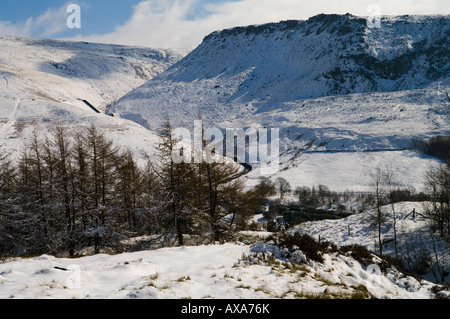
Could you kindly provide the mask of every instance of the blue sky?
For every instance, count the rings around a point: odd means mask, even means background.
[[[123,24],[133,15],[133,7],[143,1],[141,0],[86,0],[82,1],[40,0],[0,0],[0,21],[9,21],[15,23],[19,23],[26,20],[31,17],[37,17],[45,13],[52,8],[60,8],[69,4],[78,4],[81,8],[83,13],[82,18],[83,26],[82,30],[75,30],[67,28],[58,34],[60,37],[71,36],[75,34],[99,34],[111,32],[119,25]],[[208,11],[204,8],[205,4],[223,3],[223,0],[202,0],[195,2],[191,11],[186,15],[186,19],[191,20],[207,15]],[[238,0],[228,0],[229,3]]]
[[[378,5],[382,15],[403,14],[450,14],[450,0],[444,0],[313,0],[147,0],[0,0],[0,34],[48,38],[64,39],[168,48],[194,48],[209,32],[240,25],[258,24],[290,19],[305,19],[320,13],[349,13],[366,16],[372,13],[366,10],[373,3]],[[68,5],[73,3],[81,7],[81,29],[68,29],[66,21],[69,14],[66,10]]]
[[[39,0],[28,1],[26,0],[0,0],[0,21],[9,21],[15,23],[23,22],[32,17],[37,17],[45,13],[50,9],[54,8],[56,9],[68,4],[77,4],[81,6],[83,29],[77,30],[66,28],[57,35],[63,37],[81,33],[89,34],[94,33],[103,33],[110,32],[116,26],[125,23],[128,18],[133,14],[133,5],[139,4],[140,0],[106,0],[84,1]],[[65,14],[63,18],[66,18],[68,14]]]

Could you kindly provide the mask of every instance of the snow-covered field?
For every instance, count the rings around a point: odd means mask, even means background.
[[[424,203],[401,202],[394,205],[394,210],[396,218],[396,230],[398,257],[402,260],[405,266],[413,266],[421,260],[426,253],[430,258],[429,263],[435,265],[427,269],[424,277],[433,282],[443,282],[435,266],[439,266],[446,272],[445,282],[450,283],[450,244],[430,231],[430,221],[424,217]],[[297,232],[309,234],[315,238],[328,241],[340,247],[348,245],[362,245],[375,252],[379,252],[378,233],[377,228],[372,226],[374,211],[367,211],[360,214],[356,214],[344,219],[336,220],[327,220],[315,222],[306,222],[289,230],[290,233]],[[395,257],[394,232],[394,216],[391,204],[382,208],[386,220],[382,226],[383,253]],[[413,209],[415,214],[413,219]]]
[[[289,267],[282,263],[269,265],[261,264],[253,264],[241,259],[252,252],[268,252],[273,248],[266,244],[262,243],[252,247],[242,244],[231,244],[169,248],[116,255],[99,255],[74,259],[61,259],[45,255],[33,258],[11,260],[0,264],[0,299],[10,298],[23,299],[76,299],[80,298],[105,299],[141,298],[146,299],[179,299],[183,298],[202,299],[233,299],[350,298],[351,296],[383,298],[414,299],[427,299],[435,296],[430,290],[435,284],[400,275],[393,271],[386,275],[374,272],[372,268],[362,266],[351,257],[340,255],[326,255],[323,264],[313,262]],[[69,269],[64,271],[54,267]]]
[[[371,176],[375,175],[377,168],[385,170],[390,169],[398,179],[396,186],[403,188],[409,188],[413,187],[416,191],[420,191],[424,189],[425,181],[425,172],[435,165],[439,165],[439,161],[431,157],[425,156],[413,151],[383,151],[379,152],[339,152],[332,154],[325,152],[309,153],[303,154],[286,168],[281,170],[272,176],[273,181],[280,176],[288,180],[294,191],[296,187],[324,185],[335,191],[343,192],[347,190],[366,192],[373,192],[373,180]],[[251,184],[257,182],[258,174],[258,169],[248,175],[249,178],[255,177],[248,182]]]
[[[102,254],[71,259],[43,255],[38,257],[5,259],[0,264],[0,299],[12,298],[23,299],[206,299],[308,299],[331,298],[335,299],[366,298],[391,299],[422,299],[450,297],[450,290],[433,290],[436,285],[435,267],[421,279],[405,275],[394,268],[380,271],[380,258],[373,256],[371,265],[364,265],[347,253],[330,252],[323,254],[324,262],[309,260],[300,250],[293,253],[277,246],[270,239],[270,232],[242,232],[243,238],[259,237],[255,244],[245,244],[239,241],[222,244],[166,248],[113,255]],[[437,248],[428,252],[433,262],[437,261],[447,269],[450,262],[449,244],[437,237],[431,237],[426,220],[419,215],[423,209],[422,203],[406,203],[396,204],[398,250],[404,262],[414,263],[424,249]],[[354,244],[365,246],[372,251],[378,251],[376,233],[369,220],[370,210],[341,220],[328,220],[304,223],[289,230],[288,235],[298,232],[308,234],[317,240],[328,241],[340,247]],[[394,255],[392,217],[391,206],[385,206],[387,221],[383,227],[384,254]],[[414,208],[418,214],[414,218],[410,213]],[[445,280],[450,282],[450,275]]]

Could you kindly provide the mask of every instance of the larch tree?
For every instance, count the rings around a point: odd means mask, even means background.
[[[154,163],[153,168],[154,172],[158,179],[159,183],[158,191],[160,204],[158,218],[158,222],[163,232],[164,242],[171,243],[174,239],[180,245],[184,245],[184,241],[185,235],[191,233],[193,223],[191,202],[193,189],[194,185],[191,183],[194,172],[193,167],[190,163],[186,163],[178,161],[173,157],[179,149],[179,141],[175,136],[169,119],[167,118],[163,124],[160,141],[157,145],[156,163]]]

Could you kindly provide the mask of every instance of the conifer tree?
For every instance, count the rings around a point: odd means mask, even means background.
[[[2,152],[0,154],[0,256],[5,256],[14,247],[14,239],[11,235],[12,226],[10,217],[13,213],[13,202],[15,197],[16,175],[16,168],[13,164],[12,158]]]
[[[225,239],[230,231],[236,216],[240,217],[241,222],[246,220],[249,215],[249,210],[252,214],[256,208],[255,203],[257,202],[255,193],[245,192],[243,177],[245,173],[242,167],[233,161],[225,159],[211,158],[211,154],[220,154],[213,150],[204,154],[203,150],[211,146],[206,144],[212,141],[206,141],[203,128],[202,127],[203,155],[203,160],[197,166],[196,181],[195,181],[197,197],[196,206],[196,210],[202,215],[209,225],[209,231],[213,240],[218,241]]]
[[[89,210],[90,224],[84,233],[88,238],[93,240],[95,253],[98,253],[101,245],[106,243],[119,240],[114,228],[112,227],[114,220],[114,211],[115,193],[117,177],[116,160],[119,148],[115,146],[111,140],[107,139],[103,133],[98,131],[96,127],[92,125],[86,131],[85,142],[87,146],[87,161],[90,173],[89,190],[90,201]]]
[[[191,181],[194,173],[193,166],[189,163],[180,162],[175,160],[173,155],[179,149],[178,145],[179,141],[173,135],[173,130],[168,117],[163,124],[161,137],[157,147],[157,152],[156,159],[158,164],[154,164],[154,171],[158,178],[159,182],[159,199],[161,204],[159,208],[158,223],[162,228],[163,234],[166,242],[170,243],[173,239],[180,245],[184,245],[184,239],[186,234],[192,233],[193,221],[192,208],[191,203],[193,188]]]

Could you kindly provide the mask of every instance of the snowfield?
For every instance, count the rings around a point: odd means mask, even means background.
[[[40,138],[44,138],[58,125],[66,128],[69,133],[93,124],[102,131],[107,131],[110,138],[123,148],[130,148],[139,157],[143,151],[151,155],[156,138],[154,134],[133,122],[105,115],[106,107],[128,92],[138,87],[165,70],[184,56],[188,52],[181,50],[162,50],[90,43],[0,36],[0,149],[14,156],[18,155],[35,130]],[[87,101],[101,113],[99,114],[82,101]]]
[[[349,298],[353,295],[379,298],[422,299],[434,298],[435,294],[430,291],[434,284],[398,274],[394,269],[385,275],[378,274],[369,267],[363,267],[351,257],[340,255],[327,255],[323,264],[311,262],[301,266],[291,266],[254,264],[241,258],[254,252],[268,252],[274,248],[262,243],[252,247],[244,244],[232,244],[169,248],[116,255],[99,255],[74,259],[62,259],[45,255],[33,258],[10,260],[0,265],[0,298],[33,299],[76,299],[80,298],[105,299],[139,298],[146,299],[179,299],[183,298],[202,299],[255,299],[292,298]],[[65,271],[56,268],[70,269]]]
[[[424,217],[424,207],[427,203],[402,202],[394,205],[396,220],[397,247],[400,258],[406,267],[412,266],[420,260],[426,252],[432,259],[428,262],[434,266],[425,269],[424,278],[434,282],[442,282],[442,278],[448,284],[450,283],[449,267],[450,263],[450,244],[438,236],[434,235],[430,228],[429,220]],[[313,222],[306,222],[287,231],[292,234],[296,232],[309,234],[315,238],[331,242],[340,247],[348,245],[361,245],[375,252],[379,252],[378,235],[376,227],[372,226],[371,216],[376,215],[372,210],[338,220],[328,220]],[[386,221],[382,227],[383,254],[395,257],[393,213],[392,206],[383,206],[382,210],[385,215]],[[436,266],[443,267],[446,272],[446,276],[442,277],[437,270]]]
[[[371,263],[365,265],[353,257],[351,253],[329,252],[323,254],[324,262],[319,262],[309,259],[299,250],[292,252],[278,246],[270,239],[270,233],[246,231],[241,234],[245,238],[251,236],[264,238],[254,244],[245,244],[239,241],[232,243],[166,248],[113,255],[102,254],[72,259],[44,255],[31,258],[9,258],[0,263],[0,299],[14,298],[19,299],[232,299],[344,299],[356,298],[399,299],[421,299],[450,298],[450,290],[436,289],[435,269],[430,269],[423,279],[405,275],[393,267],[381,270],[381,259],[373,254]],[[419,215],[422,211],[421,203],[400,203],[396,205],[398,248],[402,255],[412,258],[408,262],[414,262],[423,248],[432,249],[430,241],[434,238],[436,250],[431,252],[442,266],[450,264],[448,243],[429,234],[426,220]],[[287,233],[306,233],[318,240],[331,242],[340,247],[357,244],[365,246],[372,251],[377,251],[376,234],[369,221],[370,210],[341,220],[309,222],[291,228]],[[394,255],[392,223],[387,222],[383,228],[383,237],[385,244],[385,254]],[[390,206],[382,208],[387,214],[387,219],[391,220]],[[409,214],[414,208],[419,214],[414,218]]]

